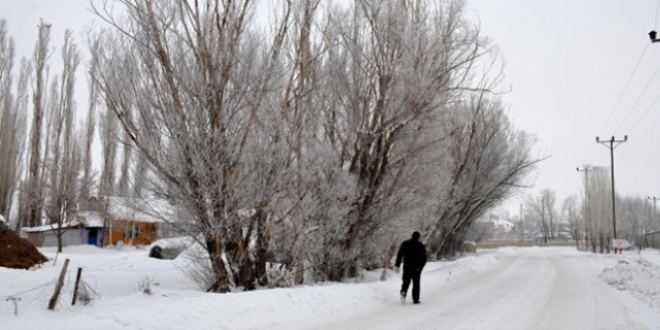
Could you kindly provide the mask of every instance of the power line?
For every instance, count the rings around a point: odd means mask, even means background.
[[[652,27],[657,28],[658,18],[658,13],[660,9],[660,0],[657,1],[656,9],[656,13],[654,25],[654,26]]]
[[[629,132],[631,132],[641,121],[644,117],[653,107],[660,99],[660,93],[644,112],[640,117],[633,125],[628,131]]]
[[[620,94],[614,106],[610,112],[607,119],[605,123],[597,135],[601,135],[611,119],[613,114],[617,108],[621,101],[624,94],[627,90],[644,57],[648,49],[650,44],[647,43],[633,70],[626,83],[623,90]],[[658,69],[656,69],[657,74]]]
[[[609,123],[615,111],[619,105],[621,101],[623,96],[627,90],[643,59],[649,47],[649,43],[647,43],[641,55],[638,59],[637,62],[624,87],[617,99],[614,106],[610,112],[605,123],[599,131],[598,135],[602,135],[603,132]],[[584,158],[583,163],[587,160],[594,148],[593,144]]]
[[[621,127],[626,121],[632,113],[635,108],[639,102],[650,86],[652,82],[660,71],[660,63],[656,68],[653,75],[652,76],[647,83],[645,87],[636,100],[632,106],[626,114],[626,115],[617,128],[615,129],[614,134],[616,134]]]

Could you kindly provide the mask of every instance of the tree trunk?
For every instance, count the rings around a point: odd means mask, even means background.
[[[257,282],[261,286],[268,286],[267,268],[266,263],[267,263],[268,245],[270,235],[266,227],[267,215],[263,208],[259,208],[256,213],[257,230],[256,247],[255,274]]]
[[[249,256],[249,252],[244,252],[241,260],[240,271],[240,275],[242,280],[242,284],[244,288],[244,291],[250,291],[256,289],[255,282],[255,275],[254,266],[252,261]]]
[[[221,257],[222,253],[223,239],[221,233],[219,232],[206,237],[207,249],[215,279],[214,283],[206,290],[209,292],[226,293],[230,291],[228,276],[225,264]]]
[[[57,233],[57,252],[60,253],[61,253],[63,249],[61,248],[63,247],[62,238],[63,233],[61,229],[62,228],[58,228]]]

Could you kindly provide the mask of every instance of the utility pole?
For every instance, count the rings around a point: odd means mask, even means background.
[[[575,169],[579,172],[584,172],[585,176],[585,199],[584,206],[585,210],[586,230],[585,251],[589,250],[588,249],[588,243],[590,243],[593,238],[592,226],[591,221],[589,203],[589,172],[595,170],[588,165],[583,165],[583,169],[577,168]],[[595,251],[595,244],[594,247],[594,253]]]
[[[616,140],[613,135],[610,140],[606,141],[600,141],[598,136],[596,138],[596,142],[607,146],[609,144],[611,163],[611,174],[612,196],[612,221],[613,231],[612,238],[613,240],[617,238],[616,218],[615,193],[614,170],[614,149],[623,142],[627,142],[627,135],[625,135],[623,140]],[[614,248],[615,255],[617,251],[617,248]]]

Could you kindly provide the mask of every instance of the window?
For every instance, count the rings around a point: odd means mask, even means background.
[[[129,239],[134,238],[138,238],[140,233],[140,231],[139,226],[127,226],[129,227],[125,227],[124,234],[124,238]]]

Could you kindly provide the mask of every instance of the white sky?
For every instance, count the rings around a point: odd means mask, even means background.
[[[615,149],[616,188],[619,193],[629,195],[660,196],[660,161],[655,130],[660,122],[660,102],[653,103],[660,95],[660,77],[654,73],[660,66],[660,43],[650,44],[647,33],[658,26],[656,13],[658,1],[646,0],[627,1],[613,0],[564,0],[542,1],[514,0],[469,0],[468,15],[479,20],[483,31],[496,44],[507,63],[502,91],[510,91],[502,96],[510,109],[510,116],[519,128],[535,135],[539,141],[536,154],[552,156],[537,167],[532,193],[544,188],[556,190],[560,202],[568,194],[579,194],[581,190],[581,174],[575,170],[585,164],[609,166],[609,150],[595,142],[595,136],[608,140],[613,134],[618,140],[628,134],[628,141]],[[8,21],[10,32],[16,43],[18,56],[31,56],[40,17],[52,24],[52,46],[57,47],[52,55],[53,73],[59,72],[60,46],[65,28],[73,30],[80,41],[94,17],[89,10],[89,2],[84,0],[0,0],[0,16]],[[80,110],[86,111],[86,78],[79,74],[76,93]],[[624,88],[645,49],[644,56],[625,93]],[[509,203],[514,213],[520,201],[513,200]]]
[[[579,193],[581,189],[581,174],[575,170],[585,164],[609,166],[609,149],[595,142],[596,135],[608,140],[613,135],[619,140],[628,134],[628,141],[615,149],[615,162],[616,188],[618,193],[660,196],[659,174],[660,160],[655,133],[660,121],[660,103],[651,106],[654,100],[660,96],[660,77],[653,75],[660,66],[660,44],[650,44],[647,32],[657,27],[656,16],[657,1],[571,0],[536,1],[512,0],[473,0],[468,3],[471,14],[479,17],[483,31],[500,49],[507,62],[505,70],[507,86],[511,87],[511,92],[503,96],[510,108],[510,115],[520,128],[536,135],[539,140],[537,151],[552,156],[539,165],[534,190],[549,188],[557,191],[560,201],[568,194]],[[626,92],[622,93],[639,59],[648,45],[646,53]],[[641,94],[652,77],[654,77],[646,92]],[[617,101],[622,94],[622,99],[616,108]]]

